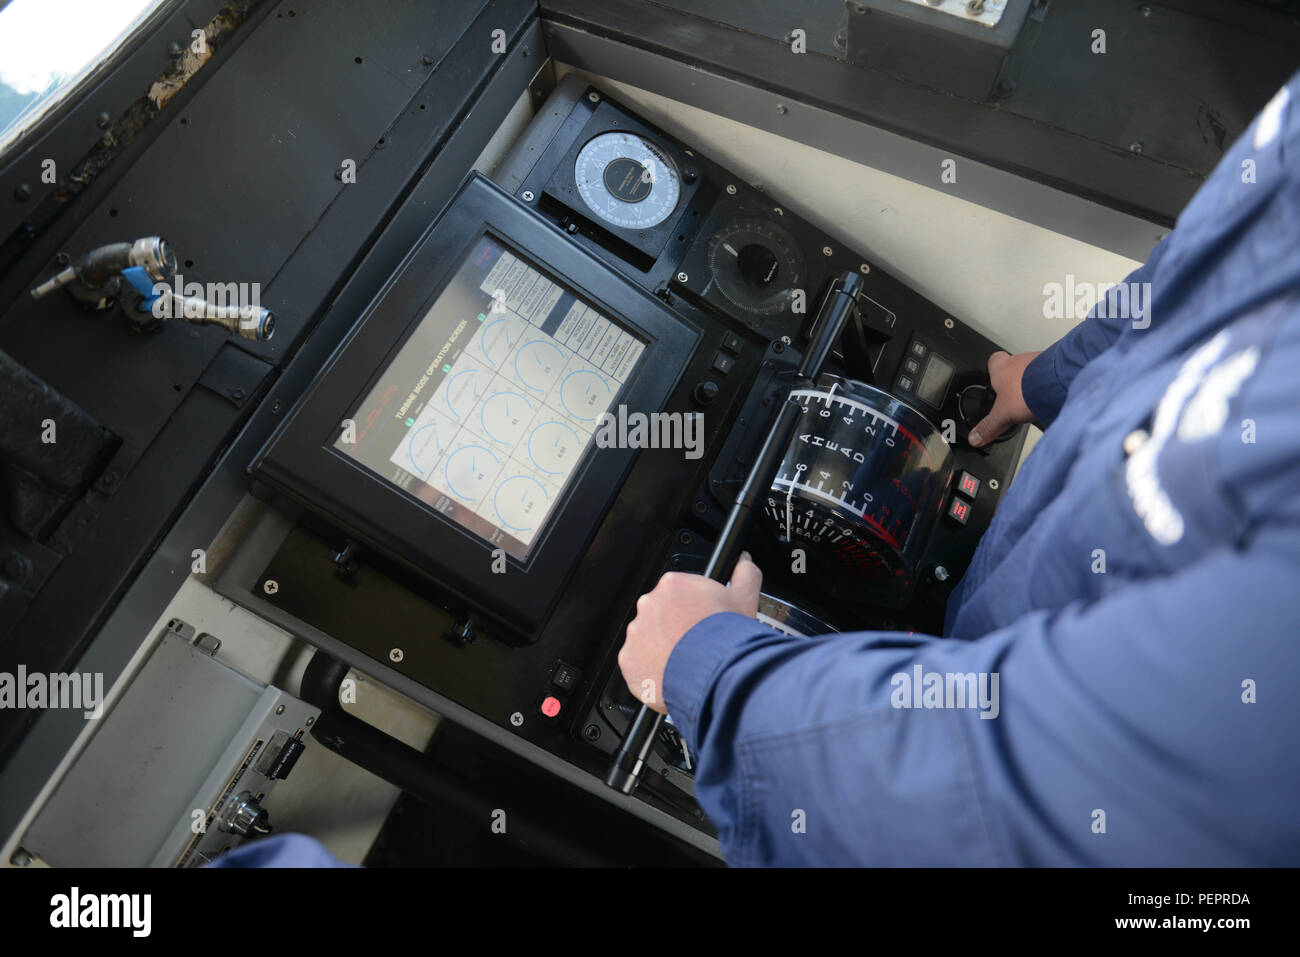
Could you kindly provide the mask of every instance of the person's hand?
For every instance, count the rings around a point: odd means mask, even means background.
[[[638,599],[636,616],[628,625],[626,642],[618,654],[618,664],[633,696],[658,712],[667,713],[662,698],[663,676],[670,654],[686,632],[700,622],[716,613],[733,612],[752,618],[756,616],[763,575],[745,552],[734,567],[729,588],[701,575],[672,572],[663,575],[653,590]]]
[[[996,398],[988,414],[970,430],[968,442],[973,447],[979,447],[997,438],[1010,427],[1032,421],[1034,417],[1024,400],[1021,389],[1022,374],[1028,365],[1040,352],[1021,353],[1013,356],[1004,351],[992,353],[988,361],[989,378]]]

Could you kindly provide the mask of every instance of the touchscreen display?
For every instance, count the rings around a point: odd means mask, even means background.
[[[478,242],[353,414],[353,430],[344,428],[334,447],[512,556],[523,560],[541,535],[592,443],[600,415],[610,408],[639,363],[646,344],[609,317],[603,315],[489,235]]]

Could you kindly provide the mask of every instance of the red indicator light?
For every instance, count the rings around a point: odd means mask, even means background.
[[[970,505],[965,501],[955,497],[950,504],[948,511],[948,516],[961,524],[965,525],[969,517]]]
[[[959,473],[957,484],[957,491],[968,498],[974,499],[977,495],[982,481],[969,472],[964,470]]]

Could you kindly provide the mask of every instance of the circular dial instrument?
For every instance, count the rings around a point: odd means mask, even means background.
[[[795,239],[775,221],[751,216],[732,219],[726,223],[710,238],[708,252],[712,278],[719,291],[734,305],[751,314],[766,315],[779,313],[789,308],[794,290],[802,287],[805,280],[804,263]]]
[[[442,400],[446,410],[458,421],[462,420],[477,401],[491,375],[472,367],[453,374],[445,381],[442,391]]]
[[[535,407],[522,393],[510,390],[502,390],[494,393],[485,400],[480,409],[480,423],[483,433],[489,438],[505,446],[512,446],[522,435],[533,415]]]
[[[651,141],[633,133],[613,131],[599,134],[586,143],[577,156],[574,173],[578,192],[591,211],[604,221],[628,229],[646,229],[662,223],[676,209],[681,193],[680,174],[671,158]]]
[[[560,397],[564,410],[580,422],[587,423],[594,423],[597,417],[606,410],[612,397],[613,390],[609,382],[601,375],[593,370],[580,368],[568,374],[561,384]]]
[[[527,328],[527,322],[511,313],[494,317],[490,316],[483,328],[479,341],[479,351],[484,359],[494,368],[499,367]]]
[[[487,491],[501,465],[501,459],[487,447],[475,443],[459,447],[447,457],[443,471],[446,490],[458,498],[471,503],[477,503]]]
[[[508,478],[499,485],[493,497],[494,510],[503,527],[515,533],[526,534],[534,530],[539,516],[545,513],[549,495],[542,484],[529,475],[517,474]]]
[[[421,478],[426,478],[430,471],[432,465],[441,454],[443,438],[436,422],[432,422],[411,430],[407,438],[407,457],[412,470]]]
[[[545,339],[536,339],[521,346],[515,354],[514,369],[518,381],[528,388],[541,392],[547,391],[555,382],[562,370],[565,357],[557,346]]]
[[[556,419],[539,424],[531,433],[527,441],[527,451],[534,466],[547,475],[559,476],[567,474],[575,462],[584,445],[583,440],[573,428]]]
[[[856,381],[828,375],[820,378],[816,387],[794,391],[790,398],[801,406],[801,416],[765,502],[764,515],[783,542],[806,551],[809,574],[827,591],[860,600],[892,605],[905,603],[916,580],[919,561],[940,514],[953,473],[953,454],[940,433],[922,413],[888,393]]]

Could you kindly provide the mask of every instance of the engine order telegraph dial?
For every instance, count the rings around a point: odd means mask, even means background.
[[[675,211],[681,196],[681,177],[672,159],[650,140],[631,132],[611,131],[596,135],[584,145],[576,158],[574,176],[579,195],[591,211],[604,222],[628,229],[643,229],[659,225]]]
[[[728,300],[743,311],[756,315],[773,315],[789,309],[794,291],[805,283],[805,267],[797,242],[786,230],[772,220],[754,216],[745,216],[728,221],[710,237],[708,251],[708,260],[713,283]]]
[[[890,394],[862,383],[830,375],[820,378],[815,388],[793,391],[791,399],[802,407],[801,417],[765,501],[764,517],[785,544],[805,550],[811,583],[843,597],[899,607],[906,603],[917,580],[918,564],[939,517],[953,471],[953,453],[943,437],[924,415]]]

